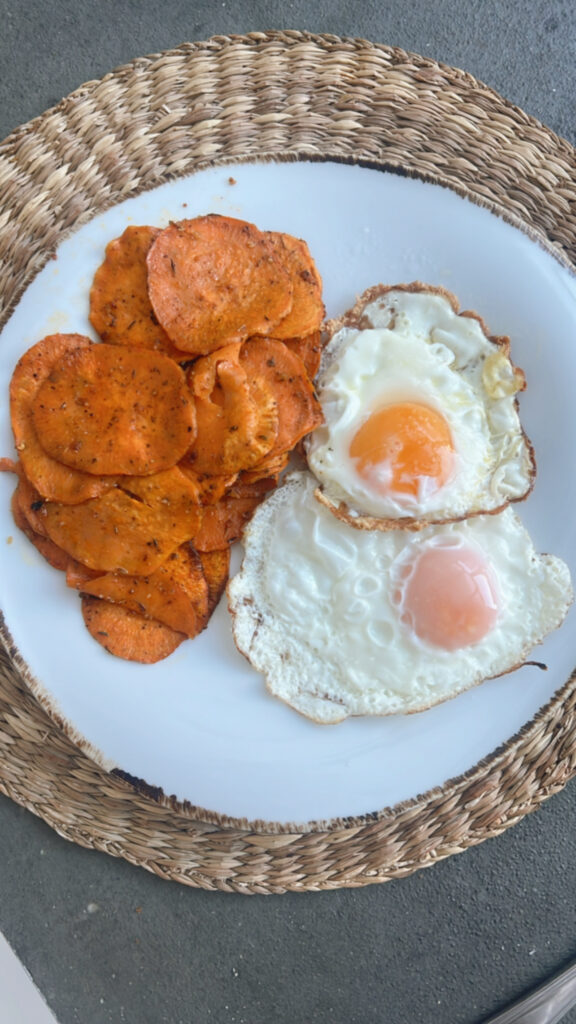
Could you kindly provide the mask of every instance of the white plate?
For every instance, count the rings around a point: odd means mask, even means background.
[[[413,797],[465,772],[518,731],[568,678],[575,664],[574,615],[536,652],[549,671],[526,667],[509,676],[489,682],[441,706],[419,715],[376,720],[358,719],[329,727],[315,726],[266,694],[263,682],[235,649],[224,601],[205,632],[158,665],[145,667],[113,659],[90,638],[82,623],[79,600],[13,525],[9,505],[14,479],[0,473],[0,603],[9,632],[37,682],[34,688],[88,753],[107,768],[116,767],[198,807],[235,818],[286,823],[315,821],[368,813]],[[538,549],[564,557],[576,578],[576,536],[570,511],[575,499],[576,279],[545,247],[490,212],[439,186],[366,168],[329,163],[268,163],[210,169],[132,199],[97,217],[61,245],[57,256],[31,284],[2,334],[0,346],[0,394],[5,396],[16,359],[34,342],[54,331],[92,333],[87,317],[89,286],[106,244],[130,223],[156,224],[212,211],[249,219],[263,229],[287,231],[306,239],[323,275],[328,316],[342,313],[367,286],[380,282],[396,283],[418,279],[454,290],[463,307],[481,312],[492,333],[511,335],[513,358],[527,373],[528,390],[521,398],[521,416],[536,449],[539,471],[535,491],[520,510]],[[6,400],[0,404],[0,456],[14,453]]]

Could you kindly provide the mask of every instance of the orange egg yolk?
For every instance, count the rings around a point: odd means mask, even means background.
[[[353,437],[349,450],[359,475],[384,495],[389,493],[417,496],[435,492],[444,485],[452,473],[454,462],[454,447],[449,426],[442,415],[428,406],[413,402],[402,402],[383,407],[368,418]]]
[[[445,650],[454,650],[477,643],[487,635],[496,623],[499,611],[498,590],[494,572],[480,552],[468,547],[438,547],[430,547],[422,553],[405,585],[402,618],[419,638]]]

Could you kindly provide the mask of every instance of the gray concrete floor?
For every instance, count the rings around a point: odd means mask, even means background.
[[[501,837],[398,882],[333,893],[254,897],[202,892],[164,882],[125,862],[70,845],[17,805],[0,797],[0,927],[30,972],[61,1024],[210,1024],[296,1024],[312,1021],[340,1024],[477,1024],[576,956],[576,782]],[[0,138],[81,84],[138,56],[214,35],[284,27],[359,36],[405,48],[467,70],[576,144],[576,6],[572,0],[423,0],[410,4],[403,0],[320,0],[315,4],[286,0],[154,0],[0,0]],[[565,1021],[576,1023],[576,1010]]]

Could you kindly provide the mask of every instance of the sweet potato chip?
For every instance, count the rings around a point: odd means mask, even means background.
[[[238,367],[242,342],[235,342],[221,347],[214,352],[203,357],[197,358],[189,370],[187,376],[188,383],[192,393],[196,399],[211,399],[219,381],[219,372],[223,366]],[[238,375],[238,380],[242,381],[245,375]],[[218,404],[223,405],[223,397]]]
[[[22,473],[12,499],[12,512],[15,523],[22,531],[52,567],[65,572],[67,585],[79,589],[79,580],[85,581],[101,574],[99,570],[92,570],[78,562],[67,552],[51,540],[46,531],[45,516],[45,502]]]
[[[198,512],[197,505],[199,504],[201,491],[196,480],[183,472],[178,465],[145,477],[137,476],[124,476],[119,478],[119,487],[152,508],[157,510],[168,517],[173,515],[175,524],[181,519],[191,518],[192,523]]]
[[[45,515],[45,503],[44,499],[22,471],[19,474],[18,484],[14,494],[14,499],[17,503],[22,514],[33,531],[43,536],[47,536],[44,519]]]
[[[69,557],[69,562],[66,569],[66,584],[69,588],[81,591],[86,584],[103,575],[100,570],[90,569],[80,563]]]
[[[248,474],[242,474],[230,489],[226,497],[229,501],[249,499],[263,500],[266,496],[268,492],[276,487],[276,481],[273,476],[264,478],[260,477],[256,480],[249,478]]]
[[[32,412],[33,423],[44,450],[55,459],[78,470],[93,474],[149,474],[172,466],[183,456],[195,434],[194,408],[187,391],[185,374],[173,360],[161,353],[103,344],[75,348],[59,359],[38,389]]]
[[[270,489],[274,489],[276,482],[272,478],[252,483],[234,485],[226,495],[216,505],[203,507],[201,515],[201,522],[193,538],[193,544],[200,553],[217,551],[241,538],[244,527],[257,506],[264,498]]]
[[[212,505],[219,501],[229,489],[237,478],[238,474],[220,475],[198,474],[186,457],[178,465],[178,469],[184,474],[197,490],[199,503],[203,505]]]
[[[290,458],[290,452],[285,452],[278,455],[276,454],[266,456],[257,466],[250,470],[243,471],[237,479],[239,483],[244,483],[248,484],[257,482],[266,479],[277,483],[279,476],[287,466]]]
[[[117,604],[86,595],[82,599],[82,612],[85,624],[92,637],[110,653],[118,657],[143,664],[153,664],[169,656],[186,638],[185,634],[176,631],[167,626]]]
[[[293,286],[290,276],[274,254],[273,247],[259,229],[246,221],[210,214],[205,216],[170,224],[153,241],[147,256],[149,297],[156,316],[175,346],[181,350],[196,354],[206,354],[230,342],[242,340],[254,334],[267,335],[292,309]]]
[[[281,340],[305,336],[319,329],[325,314],[325,309],[322,298],[322,281],[306,242],[288,234],[268,231],[265,236],[272,246],[277,257],[289,274],[293,287],[293,302],[291,311],[274,327],[273,336]]]
[[[301,359],[280,341],[262,338],[253,338],[243,345],[240,354],[240,362],[252,387],[255,381],[265,383],[276,398],[278,414],[278,433],[274,443],[267,453],[268,458],[292,449],[302,437],[321,423],[323,418],[320,405]]]
[[[162,623],[189,637],[194,637],[204,628],[208,620],[209,589],[198,554],[188,545],[183,545],[149,576],[136,576],[119,573],[111,573],[84,582],[79,588],[84,593],[116,603]]]
[[[156,480],[154,488],[151,478],[128,478],[125,485],[130,488],[129,492],[117,487],[98,498],[73,506],[46,502],[43,508],[43,520],[48,536],[78,561],[87,566],[105,572],[117,570],[136,575],[150,574],[174,551],[194,535],[200,522],[201,511],[196,502],[196,490],[177,469],[157,475],[166,477],[163,481]],[[137,487],[144,494],[144,498],[137,494]]]
[[[246,371],[240,361],[243,346],[239,343],[224,347],[211,355],[198,359],[191,368],[188,376],[190,388],[196,402],[197,438],[185,457],[197,474],[228,475],[258,464],[276,442],[278,423],[277,402],[270,386],[258,379],[248,380]]]
[[[230,559],[230,547],[224,549],[198,553],[208,588],[208,610],[210,616],[215,609],[225,590],[229,575]]]
[[[25,505],[22,501],[22,494],[19,483],[13,494],[11,506],[13,518],[16,526],[22,531],[48,563],[54,568],[62,571],[66,571],[71,560],[69,555],[47,537],[33,529],[25,511]]]
[[[113,479],[105,479],[70,468],[50,456],[40,443],[34,422],[33,413],[39,389],[50,374],[55,364],[67,354],[79,350],[84,350],[94,345],[89,338],[76,334],[55,334],[46,337],[27,350],[17,363],[10,383],[10,408],[12,428],[17,451],[26,475],[42,495],[49,500],[72,504],[84,501],[103,493],[115,484]]]
[[[322,331],[318,331],[301,338],[284,339],[284,344],[293,352],[301,358],[311,382],[315,379],[319,369],[323,350],[322,341]]]
[[[229,517],[229,509],[220,501],[215,505],[203,507],[200,523],[191,541],[200,554],[211,551],[224,549],[230,542],[228,535]]]
[[[51,566],[66,573],[67,586],[77,586],[72,580],[92,578],[99,573],[84,566],[77,562],[65,551],[53,542],[47,535],[44,519],[45,502],[21,471],[19,481],[12,498],[12,513],[16,525],[23,532]]]
[[[148,293],[146,256],[152,242],[159,233],[160,229],[148,226],[129,226],[120,237],[110,242],[106,248],[104,261],[95,274],[90,294],[90,321],[103,341],[110,344],[125,345],[161,351],[175,359],[180,360],[190,357],[177,349],[159,323],[152,308]]]

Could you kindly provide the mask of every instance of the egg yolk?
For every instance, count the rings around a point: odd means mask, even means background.
[[[499,609],[497,586],[493,571],[480,552],[467,547],[438,547],[427,548],[419,558],[405,586],[402,618],[419,638],[445,650],[454,650],[477,643],[489,633],[497,620]]]
[[[419,496],[435,492],[445,484],[452,472],[454,461],[454,447],[449,426],[441,414],[428,406],[413,402],[403,402],[386,406],[375,412],[366,420],[354,436],[349,449],[351,458],[355,460],[358,474],[382,493]]]

